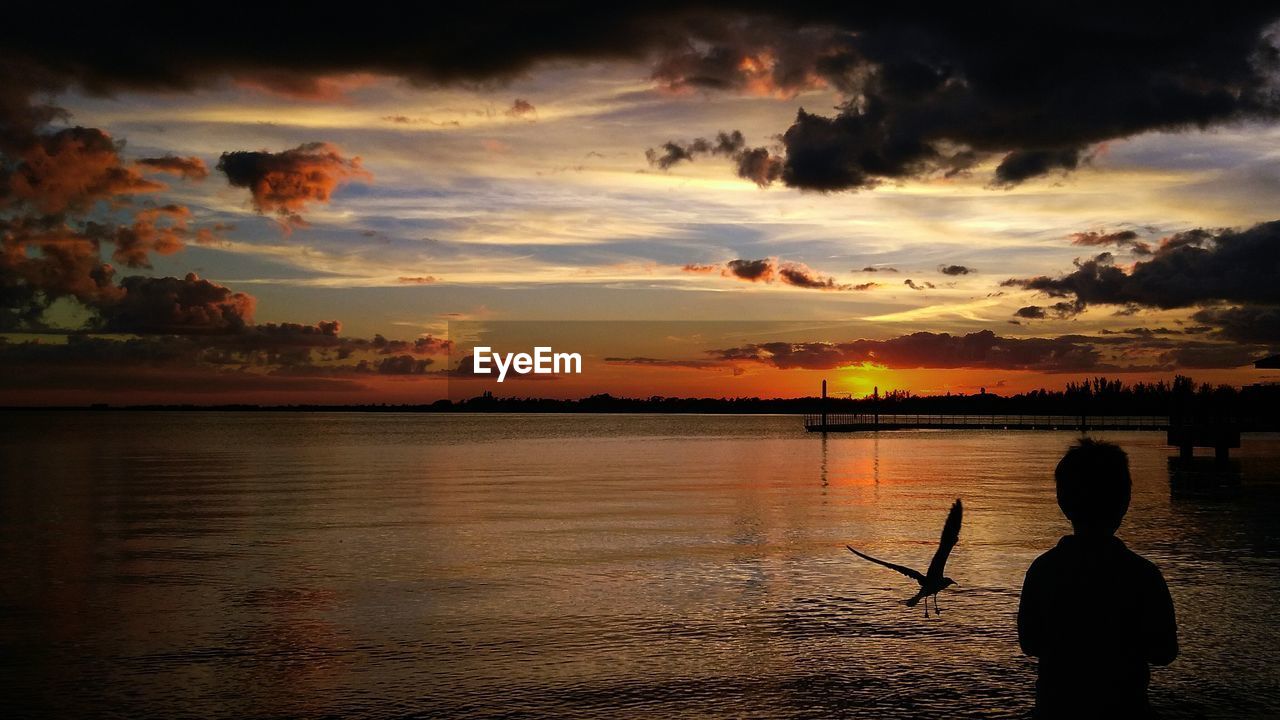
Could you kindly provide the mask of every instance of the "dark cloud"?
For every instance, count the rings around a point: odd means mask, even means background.
[[[751,181],[762,187],[768,186],[780,177],[783,169],[782,159],[762,147],[741,150],[733,156],[738,176]]]
[[[314,324],[288,323],[266,323],[253,326],[251,334],[256,337],[266,339],[270,345],[329,345],[336,341],[341,331],[341,322],[335,321],[324,321]]]
[[[397,366],[393,363],[380,370],[382,364],[389,356],[398,357],[407,355],[420,358],[447,355],[453,347],[451,341],[427,335],[411,340],[389,339],[379,334],[369,338],[341,336],[341,322],[334,320],[311,324],[289,323],[271,323],[243,326],[234,332],[204,337],[199,340],[208,350],[217,352],[225,362],[265,366],[287,365],[299,373],[321,369],[321,362],[335,362],[339,364],[322,366],[326,372],[368,371],[389,374],[410,374],[390,372]],[[340,364],[351,360],[359,360],[356,365]],[[402,365],[408,361],[398,360]]]
[[[1235,3],[1229,7],[1158,18],[1141,9],[1114,9],[1106,14],[1058,13],[1036,20],[1020,16],[1016,26],[962,11],[931,13],[928,18],[900,16],[892,11],[849,11],[828,18],[835,33],[808,42],[818,57],[807,58],[805,71],[788,62],[788,76],[809,79],[790,87],[824,84],[844,91],[849,99],[832,117],[801,111],[782,137],[785,150],[781,180],[788,186],[824,192],[874,187],[886,181],[963,173],[985,158],[1000,158],[991,184],[1006,187],[1046,174],[1072,171],[1088,160],[1097,144],[1153,130],[1183,130],[1253,118],[1273,120],[1278,112],[1271,78],[1277,54],[1263,33],[1279,13],[1274,9]],[[753,47],[766,52],[781,42],[736,34],[708,41],[696,55],[700,63],[681,55],[680,76],[701,78],[700,87],[740,90],[750,87],[742,69],[752,67]]]
[[[1103,329],[1099,331],[1099,335],[1129,335],[1141,337],[1152,337],[1166,335],[1180,335],[1185,333],[1183,331],[1162,327],[1154,328],[1135,327],[1118,330]]]
[[[751,282],[771,283],[777,281],[797,287],[808,289],[841,291],[852,290],[866,290],[874,287],[876,283],[868,283],[856,286],[837,282],[834,278],[819,273],[802,263],[779,260],[773,257],[758,259],[737,259],[728,261],[722,265],[700,264],[689,264],[682,267],[684,272],[706,274],[719,272],[721,275]]]
[[[325,391],[359,392],[370,389],[359,379],[380,376],[412,376],[422,380],[445,376],[442,371],[432,371],[435,360],[402,353],[360,359],[334,351],[335,347],[355,347],[367,353],[374,343],[368,340],[340,338],[336,321],[309,326],[293,324],[250,326],[235,334],[203,335],[150,335],[126,338],[72,334],[61,341],[46,339],[19,342],[0,342],[0,387],[45,393],[69,390],[103,393],[165,392],[170,394],[215,396],[233,392],[278,391],[308,394]],[[384,341],[384,349],[406,341]]]
[[[987,330],[961,336],[924,332],[882,340],[861,339],[842,343],[811,342],[797,343],[777,342],[753,344],[713,351],[712,355],[721,360],[760,362],[778,368],[831,369],[865,363],[870,363],[896,369],[925,368],[984,368],[1054,372],[1069,372],[1097,369],[1104,365],[1099,351],[1086,341],[1073,338],[1005,338]]]
[[[1237,306],[1204,308],[1191,316],[1195,321],[1215,328],[1222,337],[1238,342],[1267,344],[1273,346],[1280,345],[1280,306],[1243,305]],[[1186,332],[1190,333],[1197,328],[1189,328]]]
[[[327,143],[313,142],[280,152],[258,151],[237,151],[223,153],[216,168],[223,172],[232,186],[246,188],[250,191],[254,208],[263,213],[274,213],[293,222],[301,222],[300,211],[307,205],[314,202],[327,203],[338,186],[348,180],[370,177],[362,168],[359,158],[345,158],[337,147]]]
[[[1084,304],[1077,301],[1062,301],[1046,306],[1026,306],[1021,308],[1013,314],[1017,317],[1028,319],[1044,319],[1050,317],[1065,319],[1073,317],[1083,312],[1085,308]]]
[[[842,342],[764,342],[708,351],[712,365],[702,360],[653,360],[645,358],[612,358],[618,362],[637,365],[657,364],[703,368],[732,367],[740,371],[743,363],[757,363],[780,369],[825,370],[868,364],[895,369],[935,368],[940,369],[966,368],[1047,372],[1167,372],[1182,368],[1235,368],[1264,351],[1262,346],[1231,343],[1178,340],[1158,332],[1130,335],[1111,334],[1103,336],[1065,335],[1049,338],[998,336],[989,329],[964,335],[922,332],[885,339],[859,339]]]
[[[646,367],[675,368],[703,370],[717,370],[726,367],[723,362],[712,360],[693,360],[657,358],[637,356],[633,357],[607,357],[603,360],[610,365],[626,365]]]
[[[966,275],[977,272],[976,269],[961,265],[943,265],[938,268],[939,272],[946,275],[955,276]]]
[[[1264,3],[1227,2],[1154,13],[1143,7],[1109,7],[1105,13],[1026,9],[1016,13],[976,13],[965,5],[931,10],[863,4],[733,2],[713,6],[658,1],[642,4],[567,2],[552,12],[527,4],[465,6],[405,12],[389,23],[382,13],[357,14],[338,23],[281,9],[255,8],[257,26],[291,28],[266,39],[229,43],[242,29],[242,15],[220,6],[185,6],[95,18],[93,23],[63,24],[52,31],[41,5],[11,9],[0,31],[0,112],[7,117],[0,141],[46,122],[58,112],[32,99],[73,87],[92,94],[126,91],[186,91],[234,79],[294,97],[329,98],[333,78],[355,73],[400,77],[417,84],[482,83],[512,78],[545,61],[650,60],[654,80],[663,87],[784,96],[824,86],[848,98],[833,116],[802,112],[782,135],[785,155],[779,178],[791,187],[823,191],[855,189],[915,177],[963,172],[984,158],[1000,158],[995,183],[1004,184],[1074,167],[1099,143],[1153,130],[1174,131],[1276,116],[1271,74],[1277,54],[1263,36],[1280,11]],[[119,39],[145,36],[145,45]]]
[[[879,272],[898,273],[899,269],[892,267],[882,267],[868,266],[861,269],[860,272],[865,272],[872,273]]]
[[[1039,291],[1051,297],[1071,298],[1084,305],[1097,304],[1165,308],[1180,308],[1223,301],[1269,305],[1280,304],[1280,283],[1274,281],[1280,271],[1280,221],[1260,224],[1243,231],[1225,230],[1215,234],[1199,229],[1167,237],[1148,260],[1138,261],[1130,271],[1117,266],[1111,253],[1103,253],[1087,260],[1077,260],[1075,271],[1058,277],[1044,276],[1004,281],[1004,285]]]
[[[779,268],[778,273],[781,280],[786,283],[794,286],[811,289],[832,290],[839,290],[848,289],[849,285],[837,284],[832,277],[819,275],[806,266],[798,263],[784,263]]]
[[[1085,308],[1084,303],[1078,301],[1062,301],[1054,303],[1049,306],[1049,311],[1059,318],[1070,318],[1083,312]]]
[[[536,115],[536,109],[534,105],[525,99],[517,98],[509,108],[503,113],[510,117],[520,118],[532,115]]]
[[[835,117],[826,117],[799,110],[793,125],[782,135],[786,153],[782,179],[789,186],[824,192],[875,187],[887,179],[898,179],[926,173],[930,160],[937,160],[938,152],[916,137],[891,137],[889,128],[884,127],[887,108],[879,100],[869,99],[867,104],[859,111],[848,110]]]
[[[1173,349],[1166,354],[1167,361],[1180,368],[1195,369],[1224,368],[1236,368],[1252,364],[1260,355],[1260,348],[1252,345],[1226,344],[1195,344]]]
[[[270,389],[304,392],[318,390],[364,390],[366,386],[350,383],[350,378],[397,375],[425,377],[443,376],[443,371],[431,371],[436,356],[446,355],[451,348],[449,341],[427,336],[410,341],[342,337],[337,320],[308,325],[293,323],[250,325],[200,318],[197,333],[190,326],[152,306],[147,322],[132,317],[130,330],[180,331],[185,334],[145,334],[135,337],[97,336],[79,333],[68,335],[62,341],[47,335],[36,341],[7,342],[0,338],[0,386],[53,390],[70,389],[117,392],[130,389],[165,390],[183,393],[208,393]],[[182,314],[190,317],[202,301],[206,307],[217,305],[217,297],[227,298],[215,288],[199,288],[194,298],[175,293]]]
[[[380,354],[442,355],[450,352],[453,346],[452,341],[434,337],[429,335],[420,337],[412,341],[394,340],[389,340],[380,335],[376,335],[368,345],[375,349]],[[364,341],[352,341],[358,344]]]
[[[1110,253],[1103,253],[1087,260],[1077,260],[1075,271],[1056,277],[1045,276],[1006,280],[1003,285],[1030,289],[1052,297],[1067,298],[1049,307],[1061,318],[1080,313],[1089,305],[1117,305],[1116,316],[1132,316],[1146,308],[1167,309],[1197,307],[1191,319],[1214,330],[1217,337],[1239,343],[1280,345],[1280,285],[1274,279],[1280,276],[1280,220],[1241,230],[1204,231],[1194,230],[1169,236],[1144,260],[1140,260],[1127,270],[1116,265]],[[1187,349],[1187,355],[1171,358],[1172,363],[1199,368],[1203,362],[1220,363],[1225,356],[1215,345],[1199,349]],[[1085,233],[1075,235],[1080,245],[1134,244],[1137,235],[1126,232],[1112,235]],[[1026,307],[1015,314],[1029,318]],[[1258,351],[1256,347],[1248,346],[1241,351]]]
[[[1042,149],[1024,150],[1016,150],[1008,153],[996,168],[993,185],[1006,187],[1019,184],[1028,179],[1058,171],[1069,172],[1078,168],[1082,159],[1083,147],[1066,148],[1047,150]]]
[[[917,283],[913,280],[908,278],[909,279],[904,280],[903,284],[911,289],[919,291],[927,289],[935,289],[936,287],[933,283],[929,282]]]
[[[183,278],[163,277],[157,278],[136,276],[124,278],[120,286],[124,294],[118,301],[100,307],[101,329],[111,332],[146,334],[215,334],[240,332],[251,321],[256,302],[252,296],[237,292],[189,273]]]
[[[384,358],[376,363],[376,370],[379,374],[388,375],[422,375],[433,362],[430,358],[416,358],[411,355],[406,354]]]
[[[695,154],[709,152],[711,147],[705,139],[699,139],[685,145],[675,141],[668,141],[661,146],[661,152],[653,148],[646,150],[645,155],[649,164],[665,171],[679,162],[693,160]]]
[[[709,22],[691,30],[705,42],[693,42],[694,37],[676,39],[674,46],[661,52],[653,72],[653,78],[667,88],[675,90],[691,89],[733,91],[752,95],[790,97],[801,91],[844,84],[857,59],[850,35],[833,27],[809,27],[780,32],[775,18],[750,17]]]
[[[742,151],[745,146],[745,138],[739,130],[734,130],[729,133],[721,132],[717,134],[716,142],[711,149],[712,153],[727,156],[732,156]]]
[[[197,157],[179,157],[172,154],[160,157],[138,159],[137,164],[147,170],[175,175],[187,180],[204,180],[210,172],[203,160]]]
[[[38,342],[0,343],[0,386],[14,393],[35,390],[43,400],[59,390],[119,395],[128,402],[139,402],[138,392],[162,392],[170,395],[192,395],[209,397],[212,402],[224,401],[227,393],[267,391],[311,394],[326,391],[355,392],[368,389],[354,379],[316,376],[290,376],[285,374],[245,372],[237,368],[223,368],[196,364],[200,349],[188,340],[169,336],[124,340],[69,335],[64,343]]]
[[[1139,236],[1137,232],[1132,230],[1123,230],[1112,232],[1089,231],[1073,233],[1070,237],[1073,245],[1090,246],[1099,246],[1112,245],[1123,246],[1136,242]]]
[[[1129,249],[1134,255],[1151,255],[1152,251],[1149,244],[1140,240],[1138,232],[1131,230],[1123,230],[1112,232],[1087,231],[1071,234],[1072,243],[1076,245],[1093,247],[1110,245]]]
[[[687,143],[669,141],[661,145],[659,149],[650,148],[645,153],[648,163],[664,171],[681,162],[692,161],[701,155],[723,156],[730,159],[735,165],[738,176],[750,180],[763,187],[769,185],[780,176],[782,165],[781,159],[771,153],[765,148],[746,148],[744,136],[739,130],[728,132],[719,132],[714,141],[703,138],[699,138]]]
[[[771,258],[753,260],[741,259],[730,260],[726,264],[726,268],[729,274],[740,279],[751,281],[772,281],[776,268],[776,260]]]
[[[36,32],[50,23],[46,12],[35,6],[12,9],[0,31],[6,70],[25,85],[47,90],[76,86],[95,94],[129,91],[187,91],[235,78],[260,88],[297,98],[326,98],[324,80],[356,72],[403,77],[417,84],[476,83],[513,78],[539,62],[553,60],[641,59],[685,36],[692,13],[664,2],[642,8],[568,1],[554,13],[515,2],[468,7],[402,9],[392,16],[374,12],[351,14],[340,23],[266,7],[256,8],[254,21],[264,27],[290,27],[292,32],[229,41],[243,26],[243,14],[215,6],[159,8],[147,14],[96,17],[93,23],[65,24],[56,31]],[[148,39],[145,44],[120,42],[132,37]],[[377,38],[376,42],[353,42],[353,38]]]

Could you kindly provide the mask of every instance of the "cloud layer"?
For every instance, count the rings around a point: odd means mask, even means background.
[[[734,259],[721,264],[688,264],[682,267],[684,272],[699,274],[715,274],[749,282],[771,283],[776,282],[805,289],[843,291],[853,290],[858,291],[866,290],[876,287],[877,283],[850,284],[837,282],[834,278],[819,273],[802,263],[790,261],[782,261],[777,258],[771,257],[758,259]]]
[[[780,369],[826,370],[868,364],[894,369],[952,369],[965,368],[1033,371],[1041,373],[1167,371],[1182,367],[1207,368],[1231,368],[1247,364],[1258,356],[1258,346],[1182,340],[1142,333],[1133,337],[1069,335],[1046,338],[1020,338],[1000,336],[987,329],[962,335],[920,332],[884,339],[860,339],[843,342],[763,342],[709,351],[713,358],[726,363],[757,363]]]
[[[1054,277],[1046,276],[1006,280],[1002,285],[1035,291],[1053,298],[1066,298],[1047,307],[1027,305],[1016,312],[1021,318],[1070,317],[1084,311],[1090,305],[1120,306],[1119,312],[1129,314],[1144,308],[1171,309],[1200,308],[1191,318],[1200,323],[1218,328],[1223,338],[1245,342],[1280,343],[1280,256],[1280,221],[1272,221],[1241,230],[1230,229],[1213,232],[1200,229],[1170,235],[1129,268],[1121,267],[1109,251],[1076,262],[1074,271]],[[1134,242],[1134,237],[1085,234],[1078,244],[1096,245]]]
[[[526,5],[432,8],[430,20],[387,23],[376,13],[352,15],[339,24],[259,7],[257,23],[293,29],[262,42],[231,43],[225,39],[243,23],[239,15],[214,7],[174,9],[98,18],[90,25],[37,34],[26,30],[44,23],[37,8],[14,12],[3,33],[0,71],[8,81],[0,110],[9,116],[7,131],[48,121],[51,110],[29,101],[39,92],[76,87],[95,93],[129,90],[183,91],[232,79],[294,97],[327,97],[336,77],[363,74],[400,77],[419,84],[473,83],[513,77],[542,62],[629,59],[651,63],[653,81],[665,88],[787,97],[816,87],[838,91],[846,99],[833,116],[799,110],[792,125],[779,133],[785,152],[775,174],[767,153],[739,163],[738,172],[759,182],[776,177],[789,186],[816,191],[850,190],[912,178],[966,172],[988,157],[998,161],[991,183],[1000,186],[1078,168],[1101,142],[1155,130],[1181,130],[1277,116],[1273,79],[1278,52],[1265,34],[1280,12],[1264,4],[1228,2],[1158,13],[1142,8],[1109,7],[1106,14],[1023,8],[1019,13],[976,13],[962,5],[931,12],[854,4],[725,3],[712,8],[660,2],[635,5],[570,2],[552,15]],[[122,37],[147,37],[145,46],[117,41]]]

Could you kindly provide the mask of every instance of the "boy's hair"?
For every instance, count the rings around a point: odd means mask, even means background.
[[[1115,533],[1128,509],[1131,495],[1131,481],[1127,454],[1115,444],[1085,438],[1069,449],[1056,467],[1055,474],[1058,504],[1077,532],[1088,531]]]

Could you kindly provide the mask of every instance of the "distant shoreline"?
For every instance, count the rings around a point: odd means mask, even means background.
[[[687,398],[655,396],[632,398],[601,394],[575,399],[496,397],[489,393],[457,401],[442,399],[429,403],[303,404],[258,405],[246,403],[200,404],[144,404],[28,405],[0,407],[0,412],[249,412],[406,413],[639,414],[801,415],[805,414],[964,415],[1056,415],[1081,417],[1158,416],[1240,421],[1247,419],[1253,424],[1280,426],[1280,385],[1258,385],[1242,387],[1197,385],[1189,378],[1179,377],[1172,383],[1126,385],[1103,378],[1069,384],[1061,391],[1038,390],[1007,396],[989,393],[916,396],[902,390],[861,398],[839,397],[758,398]]]
[[[82,406],[16,406],[0,407],[0,413],[55,412],[276,412],[317,413],[408,413],[474,415],[499,414],[567,415],[590,414],[639,415],[759,415],[796,416],[811,414],[811,410],[780,411],[763,409],[759,410],[680,410],[658,409],[649,410],[627,409],[564,409],[544,410],[494,409],[490,410],[470,409],[437,409],[430,406],[402,405],[372,406],[320,405],[308,406],[166,405],[121,405],[104,407]]]

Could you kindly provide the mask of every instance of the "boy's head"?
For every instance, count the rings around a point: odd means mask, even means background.
[[[1058,503],[1065,516],[1070,520],[1076,534],[1115,534],[1130,504],[1131,482],[1127,455],[1122,449],[1112,443],[1083,439],[1078,444],[1070,448],[1056,467],[1055,474]]]

